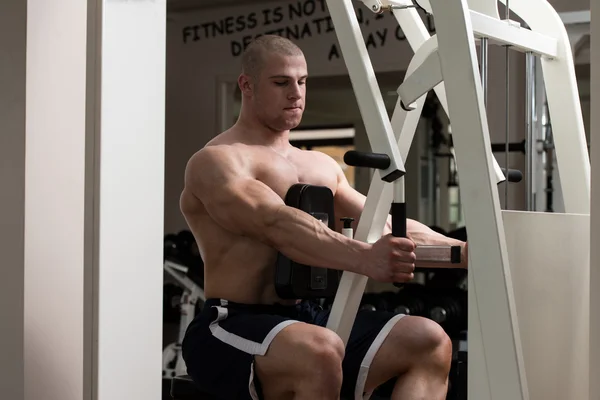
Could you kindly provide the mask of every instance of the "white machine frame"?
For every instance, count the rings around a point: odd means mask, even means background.
[[[164,263],[164,270],[184,289],[180,299],[180,318],[179,331],[177,341],[169,344],[163,351],[163,378],[170,379],[176,376],[187,375],[187,369],[181,353],[182,345],[186,330],[193,320],[195,316],[196,308],[196,304],[200,301],[204,302],[206,299],[204,290],[186,275],[188,271],[188,267],[167,260]]]
[[[356,239],[373,243],[381,236],[392,200],[398,201],[393,192],[396,185],[382,180],[394,169],[404,172],[402,160],[406,159],[428,90],[434,90],[451,121],[465,217],[469,228],[469,346],[482,355],[473,354],[469,369],[478,368],[487,379],[483,382],[469,379],[469,395],[475,398],[526,400],[529,396],[502,215],[497,184],[503,177],[492,154],[481,80],[477,61],[476,40],[487,37],[490,44],[510,45],[513,50],[535,54],[541,61],[552,124],[566,212],[588,214],[590,210],[590,165],[569,38],[559,15],[546,0],[510,0],[509,8],[524,20],[530,29],[525,29],[515,22],[500,19],[496,0],[416,0],[417,4],[435,17],[436,35],[430,36],[412,1],[362,0],[373,12],[392,11],[415,53],[404,80],[398,91],[400,98],[390,122],[388,117],[351,0],[326,0],[359,105],[373,152],[388,154],[392,163],[387,171],[375,171],[367,197],[366,205],[355,234]],[[347,342],[368,278],[344,271],[327,326]]]

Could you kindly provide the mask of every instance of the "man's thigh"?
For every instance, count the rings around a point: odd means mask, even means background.
[[[305,382],[302,377],[311,376],[315,379],[328,371],[321,370],[312,375],[309,370],[317,370],[329,356],[326,351],[324,358],[317,349],[338,349],[341,357],[343,378],[340,395],[342,400],[362,398],[373,361],[377,353],[398,321],[402,319],[404,315],[386,312],[359,311],[345,349],[337,334],[325,328],[329,312],[324,311],[315,316],[312,324],[294,324],[281,331],[273,341],[265,357],[256,357],[255,365],[258,378],[267,398],[282,399],[292,398],[293,392],[299,390],[296,384]]]
[[[205,307],[188,328],[183,344],[183,355],[189,374],[201,390],[219,398],[235,400],[250,400],[259,399],[260,386],[255,378],[255,359],[264,356],[275,338],[288,326],[295,325],[298,321],[278,315],[270,314],[256,314],[245,311],[239,312],[224,305],[216,305]]]
[[[294,398],[294,394],[300,394],[302,398],[322,398],[324,392],[335,390],[337,395],[342,382],[342,363],[344,355],[344,344],[339,336],[326,328],[309,323],[299,323],[288,326],[279,333],[272,342],[266,355],[255,357],[255,370],[265,399],[275,399],[280,400]],[[339,386],[335,383],[339,380]]]
[[[405,315],[390,312],[361,310],[358,313],[347,344],[343,366],[344,378],[342,388],[342,399],[348,399],[361,398],[366,391],[365,387],[374,358],[391,331],[398,321],[405,317]]]

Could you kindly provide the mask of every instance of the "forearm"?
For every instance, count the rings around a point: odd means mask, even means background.
[[[415,243],[417,246],[457,246],[461,247],[461,260],[460,264],[444,263],[420,263],[417,261],[417,267],[448,268],[467,268],[468,262],[468,251],[467,244],[462,241],[448,237],[433,230],[427,226],[417,221],[411,219],[407,219],[407,231],[410,237]]]
[[[267,236],[272,245],[285,256],[299,263],[316,267],[330,268],[364,274],[365,265],[363,265],[364,255],[371,248],[370,244],[352,239],[330,229],[324,224],[308,214],[290,207],[281,207],[278,211],[273,223],[267,228]]]
[[[462,241],[448,237],[437,232],[416,220],[411,219],[407,219],[407,233],[409,238],[418,246],[457,246],[461,247],[461,264],[445,263],[433,263],[419,262],[417,257],[416,267],[429,268],[467,268],[468,264],[468,247],[466,243]],[[391,216],[389,216],[383,234],[387,234],[391,233]]]

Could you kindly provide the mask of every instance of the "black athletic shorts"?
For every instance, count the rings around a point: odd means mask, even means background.
[[[303,301],[296,305],[249,305],[230,302],[222,299],[208,299],[203,308],[188,328],[182,346],[182,351],[188,373],[201,390],[218,398],[230,400],[256,400],[261,399],[260,383],[254,373],[254,355],[265,355],[271,342],[282,329],[296,322],[303,322],[325,327],[329,316],[329,310],[323,310],[321,306],[311,301]],[[368,399],[372,393],[364,393],[364,387],[371,362],[382,343],[394,325],[403,315],[389,312],[359,311],[356,318],[346,349],[343,364],[343,380],[341,396],[345,399]]]

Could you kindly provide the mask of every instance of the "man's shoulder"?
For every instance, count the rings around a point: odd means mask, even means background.
[[[234,141],[232,141],[232,129],[229,129],[215,136],[210,140],[209,140],[205,146],[205,147],[209,147],[221,145],[229,145],[234,143]]]
[[[187,164],[186,169],[186,174],[199,175],[212,175],[245,176],[249,174],[252,169],[252,161],[253,157],[248,157],[249,150],[247,145],[237,142],[231,142],[227,143],[214,141],[208,143],[202,148],[192,155]]]
[[[318,150],[301,150],[301,151],[308,162],[308,159],[312,164],[321,167],[331,168],[337,171],[340,167],[338,161],[334,157],[327,154]]]
[[[208,144],[193,154],[188,161],[188,167],[198,168],[217,167],[232,161],[235,155],[236,151],[235,147],[233,145],[225,144],[216,144]]]
[[[233,156],[231,146],[223,145],[212,145],[204,147],[191,156],[187,163],[184,176],[185,186],[192,188],[197,192],[203,192],[206,197],[215,187],[215,185],[221,185],[240,174],[239,157]]]

